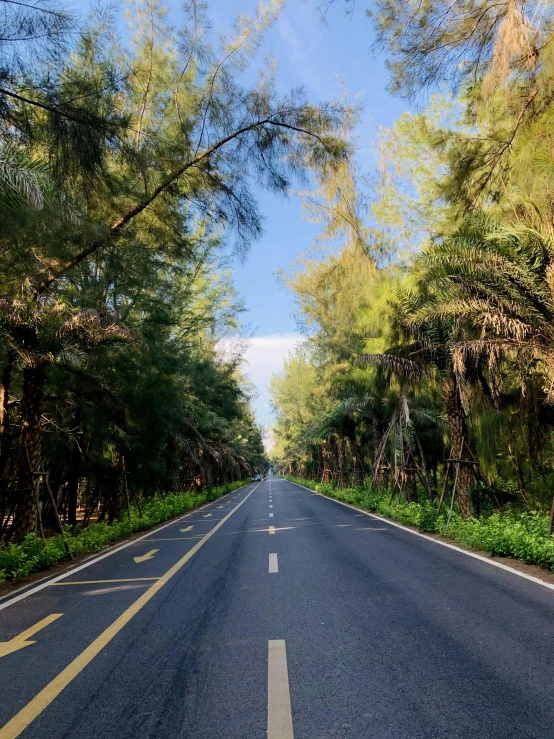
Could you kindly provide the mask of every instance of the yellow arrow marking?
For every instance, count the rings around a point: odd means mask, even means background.
[[[222,509],[225,507],[223,506],[217,506],[218,509]]]
[[[211,517],[213,515],[210,513],[206,514],[205,515],[204,513],[203,518]]]
[[[217,532],[246,501],[256,489],[256,487],[232,510],[221,520],[157,581],[109,626],[82,652],[47,685],[25,706],[0,729],[0,739],[15,739],[34,721],[81,672],[112,640],[132,619],[184,566],[213,535]]]
[[[157,549],[153,549],[144,555],[136,557],[133,558],[136,563],[140,563],[147,560],[152,559],[157,551],[160,551]]]
[[[57,614],[52,614],[31,627],[9,641],[5,642],[0,642],[0,658],[11,653],[36,643],[35,641],[29,641],[28,639],[57,619],[63,615],[59,613]]]
[[[192,530],[194,527],[193,525],[187,526],[189,527],[179,529],[180,532],[184,533]]]

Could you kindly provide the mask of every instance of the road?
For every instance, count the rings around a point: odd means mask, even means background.
[[[0,603],[0,739],[104,739],[112,738],[276,739],[392,739],[474,737],[493,739],[554,738],[554,590],[274,477],[246,487],[53,580],[46,581]]]

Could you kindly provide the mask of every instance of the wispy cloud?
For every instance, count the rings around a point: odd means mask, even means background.
[[[305,19],[306,11],[298,9],[300,17],[296,11],[294,22],[287,13],[281,15],[277,23],[277,29],[286,50],[288,59],[294,68],[294,75],[292,81],[294,85],[302,84],[320,96],[328,96],[328,87],[318,70],[317,57],[319,42],[316,18]]]

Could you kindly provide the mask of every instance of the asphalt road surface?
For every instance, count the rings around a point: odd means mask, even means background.
[[[0,739],[106,739],[110,738],[279,739],[410,739],[415,738],[554,739],[554,590],[273,477],[260,484],[252,484],[71,571],[0,602]]]

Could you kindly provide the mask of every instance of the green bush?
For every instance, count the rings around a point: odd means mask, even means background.
[[[241,481],[207,489],[197,493],[172,493],[162,499],[157,497],[142,503],[142,517],[135,506],[131,506],[131,520],[127,517],[109,524],[105,522],[96,522],[89,524],[86,528],[74,527],[67,527],[63,536],[57,535],[42,540],[34,534],[28,534],[22,542],[0,547],[0,583],[23,577],[31,573],[43,570],[56,563],[67,559],[64,537],[70,545],[72,552],[76,556],[101,550],[107,545],[132,533],[152,528],[156,525],[177,517],[204,504],[215,500],[245,484]]]
[[[535,564],[554,570],[554,540],[547,539],[548,517],[538,512],[516,512],[508,508],[500,512],[464,520],[457,512],[453,512],[450,523],[445,509],[438,515],[435,503],[426,499],[419,502],[394,501],[390,504],[388,495],[380,495],[362,488],[337,488],[331,485],[302,480],[290,476],[286,478],[325,495],[410,526],[425,532],[437,533],[470,548],[483,550],[494,556],[514,557],[527,563]]]

